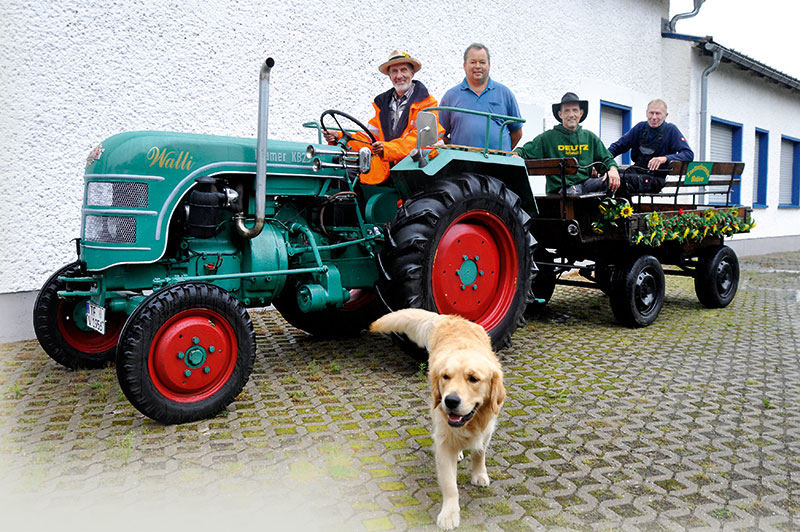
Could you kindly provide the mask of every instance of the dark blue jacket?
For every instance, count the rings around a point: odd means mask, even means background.
[[[694,160],[694,155],[685,138],[675,125],[665,122],[658,129],[652,129],[646,120],[637,124],[619,139],[608,147],[609,152],[615,157],[620,154],[624,153],[630,149],[632,161],[636,164],[642,157],[639,147],[642,139],[643,131],[646,139],[654,139],[664,127],[664,133],[660,148],[652,156],[667,156],[667,164],[673,161],[690,161]]]

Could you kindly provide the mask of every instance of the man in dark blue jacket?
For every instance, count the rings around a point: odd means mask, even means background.
[[[631,158],[635,167],[626,171],[626,190],[622,195],[660,191],[664,187],[666,171],[671,161],[693,161],[694,154],[683,135],[674,124],[665,122],[668,115],[666,102],[656,98],[647,105],[647,120],[637,124],[617,141],[607,148],[614,157],[631,149]]]

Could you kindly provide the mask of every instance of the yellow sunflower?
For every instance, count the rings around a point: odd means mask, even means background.
[[[634,211],[631,205],[626,205],[621,209],[620,213],[621,217],[625,218],[629,218],[633,213]]]

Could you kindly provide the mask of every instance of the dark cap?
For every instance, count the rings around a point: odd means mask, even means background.
[[[561,124],[561,119],[558,114],[562,104],[569,103],[578,103],[581,110],[583,110],[583,115],[578,122],[583,122],[588,114],[588,100],[580,100],[576,94],[572,92],[567,92],[562,97],[560,102],[552,104],[552,108],[553,114],[557,121]]]

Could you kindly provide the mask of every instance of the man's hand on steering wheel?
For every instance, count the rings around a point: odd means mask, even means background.
[[[320,117],[320,123],[323,135],[328,142],[336,142],[338,139],[342,146],[345,146],[348,142],[353,141],[361,142],[372,146],[375,153],[377,148],[375,145],[379,143],[376,138],[368,128],[360,121],[348,114],[337,110],[325,110]],[[371,141],[366,141],[355,137],[345,130],[341,125],[336,117],[343,117],[359,127]],[[329,131],[325,124],[325,116],[330,116],[336,124],[343,136],[337,137],[336,133]],[[383,151],[382,143],[380,143],[380,151]]]

